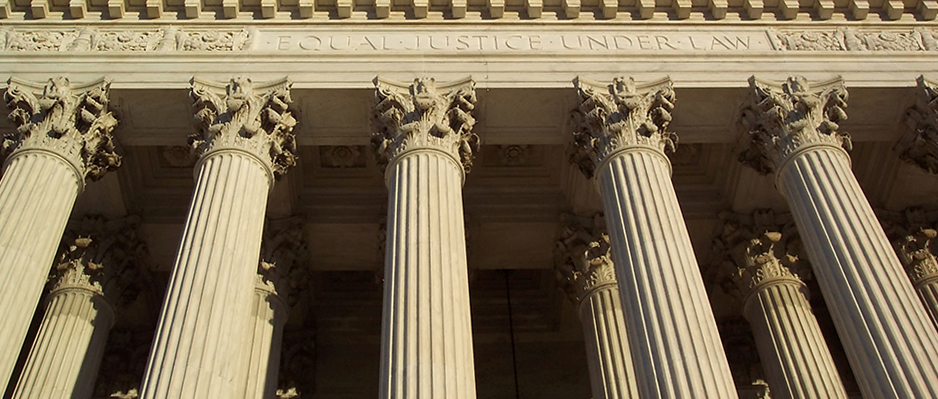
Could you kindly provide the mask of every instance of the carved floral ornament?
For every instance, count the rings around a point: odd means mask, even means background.
[[[926,80],[923,75],[917,78],[917,102],[905,112],[905,121],[909,129],[894,148],[899,154],[900,158],[908,162],[916,165],[929,172],[938,174],[938,84]]]
[[[3,97],[11,111],[8,118],[15,123],[16,129],[4,134],[2,155],[8,157],[19,152],[37,149],[52,151],[69,161],[78,173],[80,179],[98,180],[106,173],[120,166],[122,158],[116,152],[112,132],[119,122],[108,108],[110,80],[106,78],[90,84],[74,85],[65,77],[56,77],[43,84],[11,78]]]
[[[233,149],[249,152],[265,165],[275,178],[281,177],[288,168],[296,164],[296,145],[293,129],[297,122],[288,109],[291,103],[290,90],[292,83],[289,79],[261,84],[255,84],[248,78],[238,77],[233,79],[226,85],[194,79],[191,83],[191,94],[197,129],[187,140],[191,148],[198,157],[216,150]]]
[[[811,88],[804,77],[790,77],[786,82],[779,84],[758,80],[754,76],[749,78],[750,94],[741,107],[738,126],[744,131],[743,140],[747,149],[740,153],[739,160],[762,174],[776,172],[792,153],[803,146],[815,144],[826,144],[851,150],[852,145],[849,135],[839,131],[839,123],[846,120],[847,94],[841,78],[819,84],[817,88]]]
[[[431,148],[441,150],[460,162],[466,174],[471,170],[474,153],[479,150],[480,139],[472,130],[477,120],[472,116],[476,103],[475,82],[470,78],[438,85],[433,78],[417,78],[409,85],[377,77],[373,80],[376,88],[375,106],[372,111],[372,125],[375,131],[372,136],[372,142],[379,166],[383,169],[392,161],[406,151],[419,148]]]
[[[905,210],[902,214],[890,214],[881,218],[884,229],[888,236],[913,285],[917,287],[924,284],[938,282],[938,246],[936,223],[937,218],[934,212],[927,212],[920,208],[913,207]]]
[[[708,272],[708,279],[722,287],[724,291],[738,298],[744,303],[747,297],[758,290],[771,284],[782,282],[803,285],[802,278],[809,278],[811,274],[806,261],[802,259],[800,245],[795,227],[789,215],[777,215],[770,210],[759,210],[750,215],[744,215],[725,212],[720,215],[720,229],[713,243],[714,251],[717,255],[714,265]]]
[[[230,52],[248,49],[257,33],[256,28],[238,29],[185,29],[173,26],[147,29],[129,29],[113,30],[104,28],[88,27],[77,29],[22,29],[0,28],[0,51],[21,52],[164,52],[170,51],[189,52]]]
[[[598,288],[616,283],[614,267],[611,257],[611,248],[602,213],[597,213],[591,216],[580,216],[569,214],[561,215],[561,227],[554,248],[554,259],[558,277],[569,297],[576,302],[582,301],[589,293]]]
[[[258,284],[275,293],[291,306],[297,302],[297,295],[291,295],[295,292],[299,293],[301,287],[308,282],[307,269],[304,264],[308,257],[308,249],[304,239],[303,226],[305,219],[299,216],[280,219],[268,219],[265,226],[262,243],[257,278]]]
[[[572,112],[572,118],[574,145],[570,159],[588,178],[592,178],[596,170],[609,155],[630,146],[646,146],[662,151],[674,152],[677,142],[677,134],[666,131],[672,119],[671,113],[674,109],[675,95],[672,82],[669,77],[656,82],[638,84],[631,78],[615,78],[611,84],[605,84],[578,77],[573,81],[579,96],[579,104]]]

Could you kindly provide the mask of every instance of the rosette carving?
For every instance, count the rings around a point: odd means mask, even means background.
[[[739,160],[762,174],[774,173],[794,151],[806,145],[817,144],[827,144],[842,147],[848,151],[853,148],[849,135],[839,132],[839,123],[847,119],[846,111],[848,95],[841,78],[820,84],[820,88],[812,89],[804,77],[790,77],[785,83],[779,84],[757,80],[754,76],[749,79],[751,92],[741,107],[738,126],[744,130],[748,148],[739,155]]]
[[[595,289],[609,285],[616,284],[614,265],[611,258],[611,248],[602,213],[598,213],[592,216],[578,216],[570,214],[561,215],[561,228],[554,249],[555,268],[565,291],[571,299],[578,303],[588,296]]]
[[[280,178],[288,169],[296,164],[296,145],[293,129],[297,123],[288,108],[291,103],[290,90],[292,83],[289,79],[261,84],[254,84],[250,78],[238,77],[230,80],[227,85],[195,79],[191,81],[191,95],[195,116],[197,131],[189,136],[188,143],[198,157],[219,150],[232,149],[251,153],[270,170],[275,178]]]
[[[375,131],[371,140],[379,166],[383,169],[401,154],[409,150],[419,148],[431,148],[441,150],[460,162],[466,174],[471,170],[474,153],[478,151],[480,142],[479,137],[471,131],[477,120],[472,115],[476,103],[475,83],[471,78],[439,85],[431,78],[418,78],[409,85],[376,77],[374,83],[376,90],[375,105],[372,111],[372,125]]]
[[[909,130],[899,141],[894,148],[898,152],[901,159],[910,163],[914,164],[931,173],[938,173],[938,85],[925,80],[924,76],[918,76],[917,85],[918,98],[916,103],[906,111],[905,120]]]
[[[611,154],[628,146],[641,145],[652,147],[659,150],[673,152],[678,141],[677,134],[666,131],[672,119],[675,97],[672,81],[668,78],[655,82],[637,85],[632,78],[616,78],[608,85],[578,77],[573,81],[579,96],[579,104],[572,112],[574,146],[570,161],[577,166],[588,178],[592,178],[599,165]]]
[[[908,208],[903,213],[885,217],[882,223],[887,234],[914,287],[933,282],[938,282],[938,250],[935,246],[938,232],[935,227],[937,217],[934,212],[930,214],[919,208]]]
[[[10,110],[9,119],[16,124],[16,129],[4,134],[2,152],[4,156],[13,156],[17,153],[34,149],[51,151],[63,157],[73,166],[81,179],[99,180],[105,173],[120,167],[121,157],[116,152],[112,132],[119,122],[108,108],[110,79],[106,79],[90,84],[73,86],[66,77],[56,77],[43,84],[10,78],[4,97]]]
[[[110,220],[100,216],[86,216],[70,223],[63,236],[61,249],[50,278],[52,285],[52,291],[73,287],[87,288],[105,296],[111,304],[124,305],[133,301],[144,290],[145,280],[145,267],[142,263],[148,253],[146,245],[137,237],[136,230],[140,223],[140,219],[134,216]]]
[[[715,265],[709,274],[708,279],[721,285],[724,291],[738,298],[744,303],[748,296],[766,286],[781,282],[803,285],[802,278],[810,277],[810,268],[800,254],[800,244],[794,224],[788,215],[777,215],[769,210],[759,210],[750,215],[726,213],[721,214],[721,227],[718,235],[714,240],[714,251],[717,255]]]
[[[304,239],[303,228],[304,221],[302,217],[295,216],[283,219],[268,220],[264,232],[261,248],[261,254],[258,269],[257,282],[271,292],[276,294],[286,302],[291,305],[296,302],[296,295],[291,295],[291,293],[300,291],[300,287],[307,282],[307,270],[302,266],[308,256],[308,250]]]

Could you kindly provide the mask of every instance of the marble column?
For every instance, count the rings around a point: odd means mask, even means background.
[[[111,133],[118,121],[108,110],[108,93],[110,82],[106,80],[84,85],[72,85],[65,77],[56,77],[44,85],[10,78],[4,97],[11,110],[10,117],[17,128],[5,136],[2,154],[6,156],[3,175],[0,181],[0,303],[6,304],[0,314],[0,384],[0,392],[5,391],[37,306],[60,240],[76,198],[87,180],[96,180],[120,165],[120,158],[114,151]]]
[[[938,230],[934,229],[935,221],[929,219],[924,209],[910,208],[905,211],[904,216],[883,222],[887,235],[891,239],[893,246],[925,308],[934,324],[938,327],[938,259],[936,255],[938,251],[935,247]]]
[[[199,157],[195,167],[195,187],[179,248],[165,297],[141,389],[141,399],[193,398],[231,398],[236,394],[244,350],[241,344],[247,342],[251,324],[250,315],[269,188],[294,163],[295,144],[292,130],[297,122],[288,110],[290,82],[286,80],[256,85],[246,78],[234,78],[226,85],[193,79],[191,93],[198,128],[188,141]]]
[[[569,297],[577,304],[583,328],[593,399],[638,399],[637,380],[630,353],[623,312],[610,251],[609,238],[606,232],[602,214],[597,214],[592,218],[563,214],[561,232],[555,248],[556,267]]]
[[[908,280],[850,167],[849,137],[838,131],[840,122],[844,120],[847,94],[840,80],[825,83],[812,90],[804,78],[790,78],[782,85],[756,80],[753,76],[750,80],[751,93],[741,109],[740,126],[745,128],[750,147],[740,155],[740,160],[764,173],[775,173],[777,188],[787,200],[806,252],[864,397],[882,399],[897,398],[938,398],[938,339],[938,335]]]
[[[139,218],[133,217],[111,220],[88,215],[70,224],[62,241],[62,250],[55,265],[51,279],[53,286],[48,296],[46,311],[13,395],[13,399],[56,399],[61,398],[90,399],[92,395],[110,329],[114,321],[114,306],[136,296],[139,272],[138,258],[145,253],[145,248],[136,238],[135,230],[139,223]]]
[[[471,115],[476,100],[473,81],[467,80],[438,85],[430,78],[415,79],[412,85],[376,78],[376,104],[373,110],[373,125],[376,130],[372,140],[379,163],[383,168],[389,192],[379,395],[381,399],[441,398],[454,399],[474,399],[476,395],[471,327],[463,208],[461,190],[478,138],[470,131],[476,121]]]
[[[801,276],[810,274],[806,262],[790,251],[789,245],[795,232],[786,230],[771,211],[758,211],[751,217],[744,215],[723,216],[723,228],[719,247],[727,249],[729,261],[724,264],[742,302],[744,317],[749,321],[772,397],[778,399],[808,399],[817,398],[846,399],[847,395],[834,361],[808,299],[808,290]]]
[[[608,85],[579,78],[574,81],[580,100],[574,112],[574,138],[578,150],[570,159],[589,177],[595,177],[602,197],[623,308],[628,310],[624,315],[641,398],[736,398],[737,394],[683,217],[670,177],[670,162],[663,151],[674,148],[676,135],[667,131],[675,98],[670,80],[638,85],[629,79],[618,78]]]
[[[302,266],[306,251],[303,241],[302,218],[295,217],[281,220],[269,220],[265,229],[260,260],[256,277],[251,312],[252,321],[249,351],[243,360],[245,372],[242,378],[241,392],[234,397],[248,399],[275,399],[277,390],[284,327],[289,315],[288,299],[301,280],[299,270]]]

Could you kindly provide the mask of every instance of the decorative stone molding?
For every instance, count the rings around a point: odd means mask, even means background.
[[[751,91],[740,110],[739,127],[746,132],[743,138],[749,147],[739,155],[739,160],[762,174],[774,173],[798,149],[811,145],[820,144],[842,147],[848,151],[853,147],[849,135],[839,131],[839,123],[847,119],[846,110],[847,93],[841,78],[818,84],[819,88],[812,89],[804,77],[791,77],[783,84],[758,80],[753,75],[749,80]]]
[[[342,145],[338,146],[324,146],[320,147],[320,153],[322,160],[321,166],[332,168],[341,168],[364,167],[364,164],[362,155],[364,148],[363,146],[351,146]]]
[[[922,209],[912,207],[901,213],[889,213],[881,218],[884,230],[892,243],[912,283],[916,287],[933,282],[938,282],[938,251],[936,247],[938,232],[935,227],[938,219],[934,213],[930,214]]]
[[[638,84],[631,78],[616,78],[608,85],[578,77],[573,81],[579,96],[579,105],[571,112],[574,129],[574,152],[569,158],[587,177],[592,178],[596,170],[609,155],[631,146],[647,146],[662,151],[666,150],[673,152],[677,143],[677,134],[667,131],[674,107],[675,95],[670,77],[651,83]]]
[[[527,163],[527,157],[529,156],[530,150],[528,145],[516,145],[503,145],[499,146],[499,156],[502,165],[509,166],[520,166]]]
[[[899,157],[905,161],[914,164],[931,173],[938,173],[938,84],[926,80],[923,76],[919,76],[917,79],[918,93],[917,103],[906,111],[905,120],[909,130],[900,140],[894,148],[899,153]]]
[[[56,77],[43,84],[10,78],[4,99],[11,110],[9,117],[18,128],[4,134],[2,152],[8,161],[17,154],[32,150],[50,151],[68,161],[82,182],[86,179],[98,180],[106,173],[120,166],[122,158],[115,151],[112,132],[119,122],[108,108],[110,80],[106,78],[94,83],[73,86],[66,77]]]
[[[296,295],[290,295],[308,282],[307,271],[303,264],[308,257],[308,250],[304,238],[303,228],[304,218],[296,216],[283,219],[269,219],[265,227],[258,270],[257,280],[259,284],[267,287],[271,292],[276,294],[286,302],[291,305],[296,303]]]
[[[77,288],[90,289],[108,298],[111,304],[124,305],[133,301],[143,289],[141,261],[146,258],[148,253],[146,245],[138,238],[136,231],[140,223],[139,217],[135,216],[109,220],[101,216],[86,216],[70,223],[63,236],[61,250],[50,277],[53,292],[64,289]]]
[[[779,51],[831,51],[835,52],[844,51],[911,51],[915,52],[928,51],[938,51],[938,39],[935,31],[922,28],[918,28],[911,31],[861,31],[848,27],[843,27],[836,30],[830,31],[783,30],[771,29],[767,31],[772,46]]]
[[[239,29],[184,29],[172,26],[151,29],[113,29],[90,27],[78,29],[22,29],[4,28],[0,29],[0,51],[21,52],[163,52],[168,51],[191,52],[235,52],[249,49],[256,33],[256,28]]]
[[[281,177],[288,168],[296,164],[296,144],[293,129],[297,122],[288,109],[292,101],[290,94],[292,83],[289,79],[255,85],[250,78],[235,77],[226,85],[192,78],[191,93],[198,131],[189,136],[188,142],[193,151],[203,159],[205,155],[214,151],[234,150],[248,152],[264,165],[275,178]]]
[[[433,78],[417,78],[410,85],[377,77],[373,81],[376,88],[375,106],[372,111],[372,125],[375,130],[371,141],[375,151],[377,161],[382,170],[391,162],[407,151],[423,148],[430,148],[442,151],[461,163],[466,174],[471,170],[474,153],[479,150],[479,137],[471,131],[477,120],[472,115],[476,103],[475,82],[470,78],[438,85]]]
[[[796,230],[790,215],[777,215],[770,210],[759,210],[750,215],[733,214],[725,212],[720,214],[720,231],[713,244],[719,270],[710,273],[726,273],[726,278],[712,278],[728,293],[738,298],[744,304],[749,295],[768,285],[786,281],[798,285],[803,285],[802,277],[806,278],[810,277],[810,268],[798,253],[799,244]]]
[[[607,285],[616,284],[615,271],[611,256],[608,232],[605,231],[605,222],[602,213],[597,213],[592,216],[578,216],[564,213],[561,217],[561,228],[553,250],[556,270],[565,291],[571,299],[578,303],[589,295],[593,290]]]

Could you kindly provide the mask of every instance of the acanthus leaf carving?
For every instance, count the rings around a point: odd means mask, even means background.
[[[573,81],[579,96],[579,104],[572,112],[574,145],[570,159],[588,178],[592,178],[597,168],[609,155],[625,147],[636,145],[648,146],[659,150],[674,152],[678,138],[676,134],[667,130],[671,120],[676,98],[670,78],[648,84],[636,85],[634,79],[616,78],[608,85],[578,77]]]
[[[379,166],[383,169],[393,160],[406,151],[418,148],[431,148],[441,150],[460,162],[466,174],[471,170],[474,154],[478,151],[480,143],[479,137],[471,131],[477,121],[472,115],[476,104],[475,83],[470,77],[464,80],[438,85],[433,78],[417,78],[409,85],[376,77],[374,83],[376,90],[375,105],[372,111],[372,124],[374,131],[371,140]]]
[[[108,108],[110,80],[106,79],[88,85],[73,86],[66,77],[54,77],[44,85],[10,78],[4,97],[11,112],[8,117],[18,126],[15,130],[4,135],[2,152],[6,157],[35,147],[52,151],[68,160],[82,179],[97,180],[121,165],[121,156],[117,154],[112,134],[118,123],[117,119]]]
[[[903,160],[916,165],[929,172],[938,174],[938,85],[928,81],[922,75],[917,78],[917,102],[905,112],[905,122],[909,129],[893,148],[899,153],[899,157]]]
[[[938,281],[938,248],[936,248],[938,233],[936,226],[938,219],[934,213],[930,214],[921,208],[913,207],[907,209],[900,215],[893,214],[880,219],[885,231],[890,240],[912,283],[916,287]]]
[[[564,290],[571,299],[578,303],[584,299],[592,292],[601,287],[616,284],[614,265],[611,256],[611,248],[602,213],[597,213],[591,216],[579,216],[565,213],[561,217],[561,227],[553,250],[555,267]]]
[[[258,268],[257,283],[266,289],[276,294],[287,304],[291,306],[297,303],[299,295],[309,280],[308,269],[305,264],[308,257],[308,249],[305,242],[303,230],[304,218],[297,216],[281,219],[268,219],[264,231]]]
[[[189,135],[188,143],[197,156],[202,156],[215,150],[236,149],[250,153],[266,166],[275,178],[280,178],[288,169],[296,164],[297,152],[293,128],[298,124],[289,109],[291,103],[290,90],[292,83],[289,79],[256,85],[249,78],[237,77],[225,85],[195,79],[191,81],[191,95],[197,128],[196,132]]]
[[[749,79],[751,92],[741,107],[738,125],[744,133],[743,139],[748,147],[739,154],[739,161],[763,174],[773,173],[787,160],[788,156],[804,146],[815,144],[826,144],[844,148],[849,152],[852,148],[852,143],[848,134],[839,131],[839,123],[847,119],[847,92],[840,78],[820,84],[820,88],[812,90],[805,78],[796,76],[779,85],[758,80],[754,76]]]
[[[123,29],[119,30],[103,28],[87,27],[79,29],[57,29],[17,30],[8,28],[0,30],[0,51],[33,52],[134,52],[161,51],[198,52],[234,52],[249,49],[256,35],[256,29],[252,28],[235,30],[229,29],[182,29],[171,25],[155,29]]]

